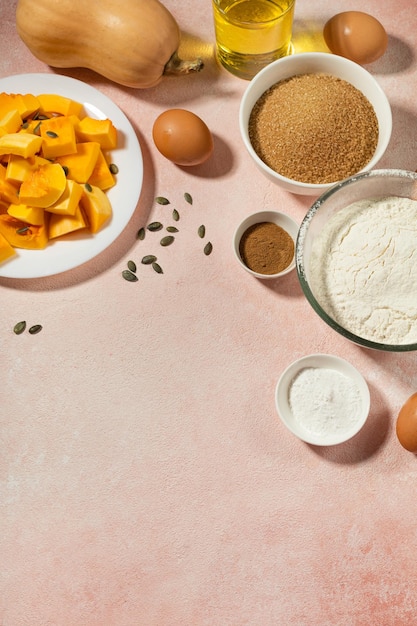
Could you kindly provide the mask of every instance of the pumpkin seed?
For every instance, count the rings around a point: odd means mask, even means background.
[[[171,233],[175,233],[180,232],[177,230],[179,229],[174,226],[168,226],[166,229],[167,231]]]
[[[157,259],[157,257],[153,255],[146,255],[141,259],[142,264],[148,265],[154,263]]]
[[[134,261],[130,260],[127,262],[127,266],[130,271],[135,273],[137,271],[137,267]]]
[[[41,122],[37,122],[39,123],[34,127],[33,132],[35,134],[39,135],[40,133]]]
[[[164,227],[163,226],[161,222],[156,221],[149,224],[148,223],[147,229],[152,232],[160,230]]]
[[[192,205],[193,204],[193,200],[191,195],[190,194],[186,192],[185,194],[184,192],[184,197],[186,201],[187,202]]]
[[[162,205],[166,205],[170,204],[170,201],[166,198],[161,196],[157,196],[155,200],[158,204]]]
[[[16,228],[16,233],[20,235],[24,235],[25,234],[30,230],[29,226],[24,226],[17,229]]]
[[[36,119],[44,121],[45,120],[47,120],[51,118],[46,115],[40,114],[38,114],[36,118]]]
[[[87,182],[84,186],[85,186],[85,188],[88,192],[92,192],[93,190],[91,184]]]
[[[129,270],[123,270],[122,275],[124,279],[130,282],[134,282],[138,281],[138,279],[136,275],[132,272]]]
[[[142,226],[138,231],[137,233],[137,237],[139,240],[143,240],[145,237],[145,230]]]
[[[22,129],[27,129],[29,126],[29,122],[27,121],[25,121],[21,126]]]
[[[113,163],[112,162],[109,166],[109,169],[112,174],[117,175],[119,173],[119,169],[117,165]]]
[[[63,165],[62,166],[62,170],[63,168],[66,177],[68,177],[69,172],[69,168],[67,166]]]
[[[152,265],[152,267],[156,273],[163,274],[163,271],[161,267],[157,262],[153,262]]]
[[[179,221],[180,217],[179,212],[175,209],[173,209],[172,213],[172,217],[174,221]]]
[[[26,321],[20,321],[14,326],[13,330],[15,334],[19,335],[23,333],[25,331],[26,327]]]
[[[33,335],[39,333],[42,329],[43,328],[42,325],[38,324],[37,324],[30,327],[28,332]]]
[[[170,235],[163,237],[160,241],[160,245],[164,247],[171,245],[174,241],[175,240],[174,236]]]
[[[198,229],[198,234],[200,238],[204,238],[205,236],[205,227],[204,225],[200,225]]]
[[[48,130],[45,134],[49,137],[52,138],[58,138],[58,134],[56,132]]]
[[[213,247],[210,241],[205,245],[204,250],[204,254],[208,256],[209,255],[211,254]]]

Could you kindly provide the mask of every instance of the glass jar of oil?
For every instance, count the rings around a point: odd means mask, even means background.
[[[267,64],[292,52],[291,40],[295,0],[213,0],[213,6],[216,42],[217,56],[221,64],[232,73],[244,79],[250,79]]]

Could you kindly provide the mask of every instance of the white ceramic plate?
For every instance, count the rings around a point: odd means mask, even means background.
[[[16,75],[0,79],[0,92],[13,93],[32,93],[36,95],[43,93],[52,93],[71,98],[83,104],[86,114],[99,119],[110,118],[117,128],[119,147],[111,152],[112,160],[118,167],[117,184],[107,192],[113,208],[113,215],[110,222],[96,235],[80,234],[54,242],[42,250],[16,250],[17,255],[0,265],[0,276],[11,278],[34,278],[52,275],[74,268],[90,260],[104,250],[117,238],[127,225],[136,208],[142,188],[143,174],[143,161],[141,149],[135,132],[125,114],[106,96],[86,83],[69,77],[45,73]]]

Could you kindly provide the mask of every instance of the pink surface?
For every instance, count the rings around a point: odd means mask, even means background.
[[[4,626],[414,626],[416,622],[417,532],[416,457],[400,448],[395,435],[395,416],[406,398],[417,390],[416,355],[370,352],[346,342],[320,320],[303,297],[295,272],[276,282],[262,283],[241,270],[232,256],[232,234],[239,221],[254,210],[280,209],[300,222],[312,200],[280,192],[256,170],[243,148],[238,129],[238,103],[247,84],[218,67],[213,57],[213,27],[209,0],[165,1],[184,31],[183,54],[202,54],[207,65],[199,76],[168,79],[148,92],[123,88],[84,70],[61,72],[86,81],[113,99],[128,116],[138,134],[144,157],[144,187],[136,212],[126,230],[107,251],[82,267],[58,276],[34,280],[0,279],[1,416],[0,623]],[[364,374],[371,391],[371,415],[364,429],[351,442],[332,448],[314,448],[296,439],[281,424],[274,408],[274,389],[281,372],[293,359],[315,352],[326,352],[346,358]],[[370,0],[365,9],[381,20],[390,35],[387,55],[368,68],[386,91],[392,106],[394,126],[391,144],[380,166],[416,169],[416,7],[408,0],[387,3]],[[150,132],[157,114],[172,106],[191,109],[205,120],[215,136],[215,152],[208,164],[187,171],[167,162],[155,149]],[[320,49],[320,30],[327,19],[339,11],[364,8],[360,1],[296,0],[295,49]],[[0,75],[53,71],[35,59],[18,39],[14,25],[15,0],[0,5]],[[143,255],[154,251],[156,238],[136,241],[137,229],[152,219],[167,221],[168,209],[154,203],[155,195],[166,195],[181,214],[176,244],[159,252],[163,276],[139,264]],[[44,325],[40,334],[15,336],[12,326],[20,320]],[[120,277],[129,258],[138,262],[138,283],[128,283]],[[195,230],[203,223],[215,249],[206,258]],[[192,207],[183,200],[184,191],[193,195]],[[301,46],[301,31],[309,31]]]

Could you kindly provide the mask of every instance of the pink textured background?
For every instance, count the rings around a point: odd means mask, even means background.
[[[417,388],[416,355],[371,352],[347,343],[318,319],[302,295],[295,272],[280,281],[267,284],[251,278],[238,267],[232,255],[232,234],[239,220],[256,209],[281,209],[301,222],[311,200],[281,192],[258,173],[243,149],[238,130],[238,103],[247,84],[218,67],[213,57],[213,30],[210,0],[165,1],[184,31],[183,53],[202,55],[207,65],[200,75],[180,79],[168,78],[154,90],[142,91],[119,87],[85,70],[63,72],[91,84],[113,99],[128,116],[137,132],[144,155],[144,186],[137,210],[126,230],[106,252],[83,266],[56,277],[34,280],[0,279],[0,347],[2,375],[0,393],[0,625],[11,626],[416,626],[417,459],[399,446],[395,434],[395,417],[401,405]],[[361,433],[345,445],[320,450],[296,440],[281,424],[274,409],[274,388],[281,371],[296,358],[314,352],[326,352],[347,358],[363,373],[370,387],[372,405],[369,421]],[[380,166],[416,169],[417,94],[416,13],[413,1],[348,0],[296,0],[296,50],[321,48],[319,33],[326,20],[341,10],[362,9],[374,14],[385,26],[390,37],[387,55],[369,67],[391,100],[394,122],[392,142]],[[176,167],[158,154],[151,140],[152,123],[160,112],[173,106],[191,109],[205,120],[215,136],[215,155],[206,165],[188,170]],[[140,265],[140,258],[154,248],[134,238],[138,228],[152,219],[166,218],[166,209],[153,203],[156,195],[166,195],[182,215],[177,244],[160,252],[163,277]],[[15,0],[0,5],[0,75],[53,71],[34,58],[18,39],[14,24]],[[21,319],[44,325],[41,334],[15,336],[12,326]],[[210,257],[203,256],[195,228],[203,222],[215,249]],[[120,277],[128,259],[138,262],[139,283],[129,284]],[[182,200],[186,190],[195,198],[192,208]],[[301,48],[299,34],[307,28],[309,34]]]

